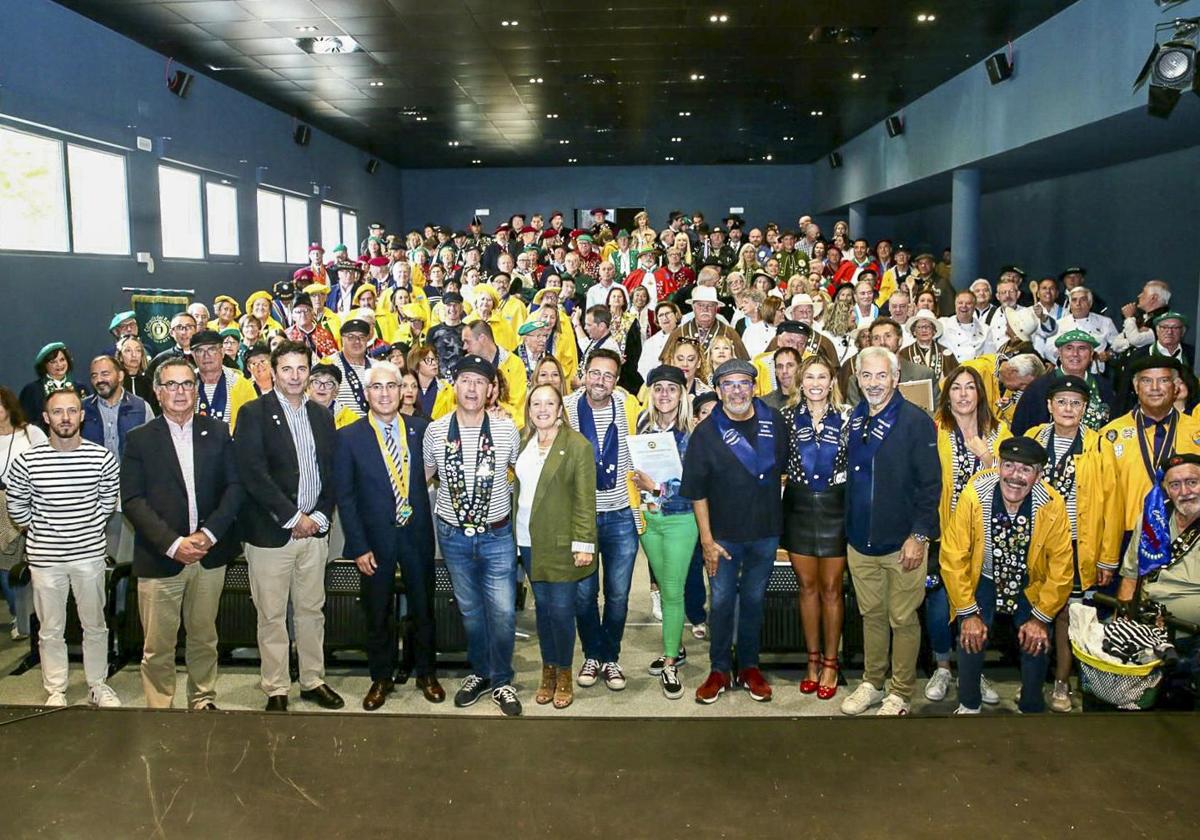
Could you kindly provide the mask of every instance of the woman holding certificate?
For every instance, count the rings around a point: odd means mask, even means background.
[[[635,469],[633,479],[641,492],[646,528],[640,540],[661,592],[663,656],[650,663],[650,673],[659,677],[664,696],[671,700],[682,697],[683,689],[678,677],[677,666],[686,655],[681,643],[684,620],[684,589],[698,534],[692,503],[678,495],[680,479],[675,477],[660,483],[643,471]],[[662,365],[652,369],[647,378],[650,407],[638,417],[636,436],[670,434],[681,465],[692,428],[690,402],[686,398],[687,379],[682,369],[669,365]]]
[[[798,386],[781,413],[789,436],[786,486],[783,494],[784,530],[782,541],[799,581],[801,617],[808,650],[807,674],[800,684],[800,691],[827,700],[836,695],[839,669],[838,654],[844,610],[842,584],[846,561],[844,493],[850,412],[843,406],[836,378],[836,370],[820,355],[805,360],[796,376]]]
[[[598,587],[594,557],[596,538],[596,493],[595,464],[590,443],[564,420],[562,395],[555,385],[549,383],[534,386],[527,396],[525,437],[515,466],[515,535],[520,557],[533,587],[539,641],[543,663],[541,682],[534,701],[564,709],[573,702],[572,656],[575,648],[576,602],[580,589]]]

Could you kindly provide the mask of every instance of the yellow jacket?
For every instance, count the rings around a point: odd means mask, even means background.
[[[948,525],[955,506],[952,499],[954,486],[953,465],[953,447],[952,440],[953,430],[941,427],[938,423],[937,436],[937,449],[942,471],[942,487],[939,505],[939,519],[943,532]],[[998,455],[999,446],[1002,441],[1013,436],[1007,424],[1000,422],[998,428],[994,431],[990,441],[992,454]]]
[[[525,368],[519,357],[501,349],[501,359],[498,366],[498,374],[504,377],[508,391],[508,399],[499,403],[506,410],[519,430],[523,427],[527,384]],[[456,398],[453,386],[442,387],[436,396],[431,419],[436,420],[456,410]]]
[[[518,329],[528,320],[529,311],[525,303],[517,295],[511,295],[504,299],[497,309],[500,316],[508,325],[514,336],[518,336]]]
[[[1113,492],[1109,494],[1109,506],[1106,512],[1108,526],[1104,532],[1100,550],[1099,567],[1106,569],[1115,569],[1119,567],[1128,538],[1140,528],[1145,499],[1152,487],[1152,481],[1144,466],[1137,438],[1137,422],[1135,412],[1130,412],[1111,421],[1099,431],[1099,445],[1103,458],[1103,469],[1112,476]],[[1179,415],[1172,452],[1200,454],[1200,420],[1187,415]],[[1153,429],[1146,432],[1147,451],[1153,455]]]
[[[1075,456],[1076,539],[1078,563],[1082,588],[1085,590],[1095,585],[1099,558],[1105,530],[1109,528],[1115,529],[1110,538],[1120,539],[1120,521],[1118,516],[1106,516],[1106,511],[1115,489],[1115,478],[1112,472],[1103,468],[1103,457],[1099,447],[1100,433],[1081,425],[1083,437],[1081,454]],[[1045,447],[1054,424],[1048,423],[1028,429],[1024,435],[1036,440]]]
[[[353,423],[360,419],[359,415],[345,405],[338,406],[335,404],[334,416],[335,424],[335,429],[340,429]]]
[[[494,311],[486,322],[491,326],[495,343],[510,353],[515,351],[519,343],[516,330],[510,326],[498,312]],[[471,323],[482,320],[476,311],[464,318],[464,323]]]
[[[245,378],[239,374],[229,391],[228,397],[230,410],[230,429],[231,435],[235,430],[237,418],[243,405],[258,398],[258,395],[251,380]]]
[[[771,393],[777,386],[774,371],[774,349],[758,354],[752,359],[752,363],[756,370],[755,389],[755,396],[761,397]],[[806,346],[805,350],[802,354],[802,361],[816,355],[815,351]]]
[[[568,392],[573,388],[572,383],[578,369],[578,347],[571,321],[560,306],[557,325],[553,339],[554,343],[553,354],[558,360],[563,369],[565,378],[564,385],[564,390]]]
[[[1033,523],[1027,562],[1029,582],[1024,591],[1036,618],[1049,624],[1067,602],[1073,585],[1073,564],[1070,527],[1063,497],[1045,482],[1040,482],[1032,488]],[[975,595],[982,573],[985,540],[990,523],[985,520],[985,500],[990,498],[999,483],[999,473],[990,469],[979,472],[964,489],[948,527],[943,527],[940,554],[941,573],[951,607],[951,620],[973,613],[977,607]]]

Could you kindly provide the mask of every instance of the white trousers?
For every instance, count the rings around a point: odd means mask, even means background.
[[[108,663],[108,632],[104,612],[106,600],[105,583],[105,560],[97,559],[64,562],[41,566],[30,566],[34,605],[40,624],[39,647],[44,688],[48,694],[66,693],[68,681],[68,654],[64,635],[67,616],[66,609],[69,592],[73,593],[83,631],[82,643],[84,670],[88,685],[92,687],[103,684],[106,680]]]

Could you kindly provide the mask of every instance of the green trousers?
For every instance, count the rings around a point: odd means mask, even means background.
[[[684,596],[685,584],[698,536],[698,529],[694,515],[690,513],[665,516],[657,512],[645,512],[646,529],[641,538],[642,545],[658,583],[662,606],[662,632],[664,656],[676,657],[680,649],[684,619]]]

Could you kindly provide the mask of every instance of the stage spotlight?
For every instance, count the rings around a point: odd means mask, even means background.
[[[181,98],[186,97],[192,81],[192,75],[181,70],[177,70],[168,78],[167,85],[168,90]]]
[[[1155,29],[1155,44],[1134,84],[1135,91],[1149,81],[1148,112],[1153,116],[1165,118],[1170,115],[1184,91],[1192,90],[1200,96],[1200,76],[1197,72],[1197,42],[1200,35],[1200,18],[1187,18],[1159,24]]]

